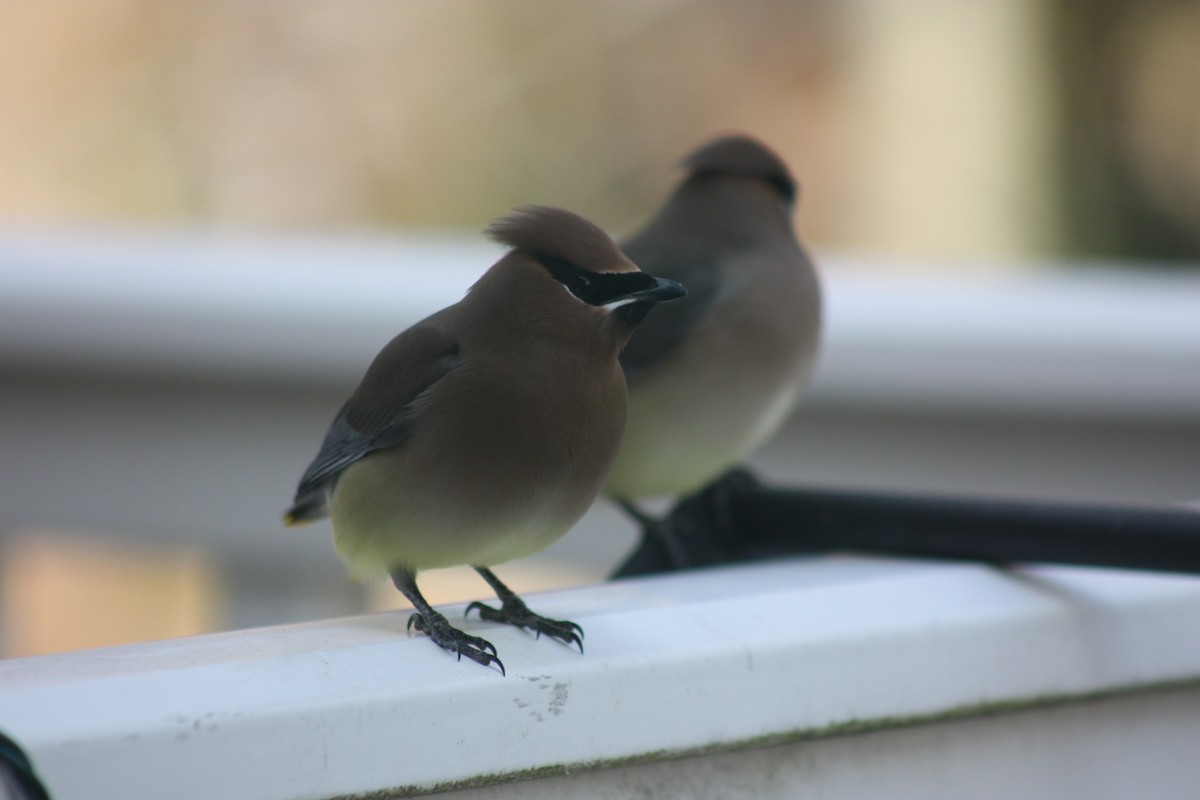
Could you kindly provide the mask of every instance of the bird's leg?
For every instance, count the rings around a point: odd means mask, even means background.
[[[534,631],[537,636],[544,634],[568,644],[576,644],[583,653],[583,629],[574,622],[548,619],[532,612],[520,598],[499,580],[497,576],[485,567],[475,567],[476,571],[488,582],[501,602],[501,607],[497,609],[479,602],[473,602],[466,608],[466,614],[478,609],[481,619],[509,624]]]
[[[680,501],[671,511],[663,523],[683,533],[689,566],[713,566],[743,560],[753,537],[753,533],[745,529],[743,521],[739,519],[738,507],[745,495],[760,486],[760,482],[747,468],[735,467],[723,474],[705,487]]]
[[[505,675],[504,666],[497,656],[496,648],[489,642],[479,637],[472,636],[453,627],[443,615],[433,609],[418,590],[414,575],[405,568],[396,568],[390,574],[395,586],[413,605],[416,611],[408,620],[408,629],[414,628],[427,635],[441,648],[456,653],[459,659],[464,655],[475,662],[485,666],[496,664]]]
[[[736,506],[742,496],[761,487],[761,481],[746,467],[733,467],[692,497],[700,499],[700,503],[690,505],[685,502],[673,510],[669,519],[694,513],[703,514],[706,518],[706,524],[714,529],[718,540],[731,544],[740,543],[747,534],[740,527],[736,513]]]
[[[622,499],[616,499],[615,502],[631,517],[645,529],[661,524],[661,520],[651,516],[640,509],[633,502]]]
[[[759,485],[757,479],[747,469],[735,467],[701,490],[681,500],[664,519],[653,519],[626,501],[618,501],[621,506],[643,525],[643,536],[638,548],[613,572],[612,578],[631,577],[729,563],[744,558],[750,536],[737,518],[737,506],[744,494]]]
[[[642,527],[642,542],[640,547],[657,547],[664,552],[670,567],[674,569],[683,569],[690,565],[690,560],[685,542],[686,532],[682,535],[678,525],[670,518],[665,519],[652,517],[641,510],[631,501],[619,499],[615,501]]]

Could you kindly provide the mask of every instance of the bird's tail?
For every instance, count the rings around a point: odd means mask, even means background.
[[[296,527],[317,521],[329,515],[328,497],[326,492],[320,491],[297,496],[292,507],[284,513],[283,518],[286,527]]]

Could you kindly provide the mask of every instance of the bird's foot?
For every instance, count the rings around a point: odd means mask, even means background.
[[[451,625],[445,617],[436,612],[422,613],[418,612],[409,617],[407,625],[409,630],[414,629],[429,636],[434,643],[446,650],[455,653],[460,661],[463,656],[484,666],[496,665],[500,668],[502,675],[506,674],[504,666],[497,656],[496,648],[487,640],[467,634]]]
[[[510,624],[525,629],[533,631],[538,638],[543,634],[569,645],[573,644],[579,647],[581,654],[583,653],[583,630],[578,624],[568,621],[553,620],[533,613],[519,597],[513,596],[504,600],[501,607],[497,609],[477,601],[469,604],[466,611],[467,616],[473,610],[478,610],[481,620]]]
[[[664,519],[656,519],[645,514],[628,502],[620,503],[642,526],[642,538],[637,550],[613,573],[612,578],[628,577],[730,563],[742,558],[748,535],[739,520],[738,507],[744,496],[760,485],[758,479],[745,468],[733,468],[701,490],[681,500]]]
[[[733,542],[740,540],[745,532],[738,530],[736,507],[743,496],[762,487],[762,483],[751,471],[744,467],[733,467],[695,495],[706,508],[704,510],[711,525],[715,527],[724,541]],[[681,503],[674,513],[686,513],[684,509],[685,503]]]
[[[688,533],[685,520],[682,524],[671,518],[658,518],[644,512],[632,503],[625,501],[618,501],[620,506],[640,525],[642,537],[639,549],[651,552],[660,560],[665,558],[671,569],[684,569],[691,565],[687,545]]]
[[[609,578],[614,579],[682,570],[698,566],[695,550],[695,518],[673,514],[666,518],[659,519],[644,513],[629,503],[621,503],[640,526],[641,530],[640,541],[634,550]]]
[[[664,521],[663,525],[679,530],[687,539],[687,550],[692,565],[711,565],[727,563],[736,560],[747,535],[739,518],[738,507],[744,497],[762,484],[748,469],[738,467],[729,470],[702,489],[679,502]]]

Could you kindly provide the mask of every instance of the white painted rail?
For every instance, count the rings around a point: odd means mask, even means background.
[[[479,237],[261,237],[154,232],[0,230],[0,366],[25,366],[241,379],[353,383],[379,348],[398,331],[459,297],[501,251]],[[1193,271],[1168,273],[1146,269],[1012,265],[997,273],[954,278],[950,269],[931,275],[897,273],[884,264],[828,255],[820,259],[826,285],[826,340],[814,391],[817,400],[896,407],[1005,409],[1022,411],[1200,418],[1200,280]]]
[[[508,667],[508,676],[444,655],[423,638],[404,636],[404,614],[394,613],[0,662],[0,727],[26,746],[57,800],[192,798],[268,800],[393,796],[459,788],[463,797],[799,797],[834,790],[839,797],[1122,797],[1139,785],[1155,798],[1195,798],[1200,789],[1200,579],[1053,567],[1003,572],[982,566],[829,558],[775,563],[612,584],[537,596],[532,603],[541,613],[578,620],[587,632],[587,654],[476,620],[466,626],[492,639]],[[509,780],[520,786],[467,790]]]

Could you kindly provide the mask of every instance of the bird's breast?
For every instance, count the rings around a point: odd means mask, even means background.
[[[811,271],[792,270],[773,280],[759,279],[729,286],[725,298],[692,330],[686,340],[650,368],[641,370],[629,389],[629,419],[623,447],[608,482],[607,492],[625,499],[692,492],[753,451],[777,431],[792,410],[813,369],[820,332],[820,297]]]

